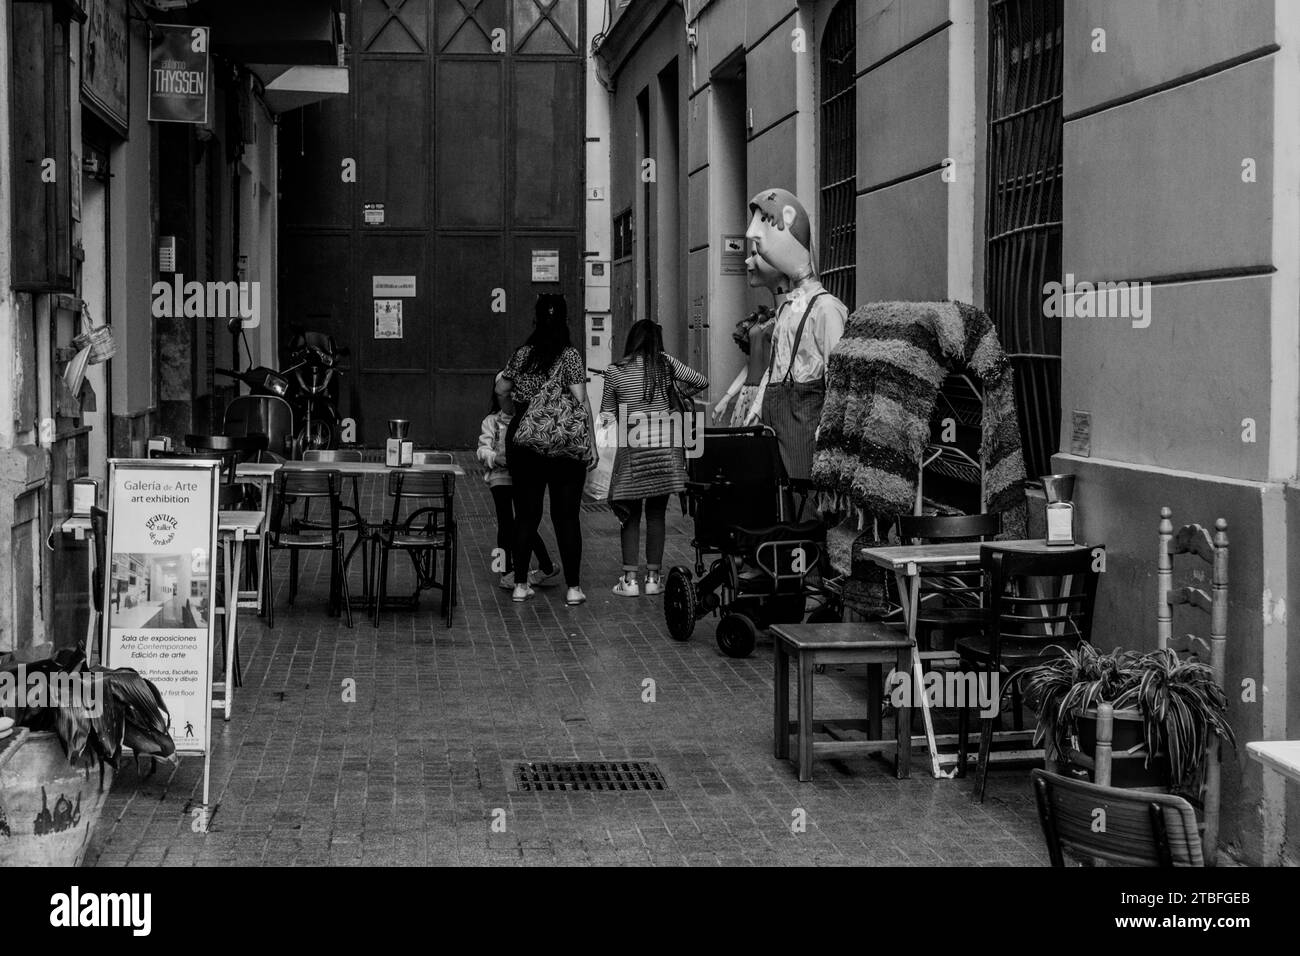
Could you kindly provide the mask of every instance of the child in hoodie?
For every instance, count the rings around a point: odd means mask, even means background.
[[[476,457],[484,466],[484,481],[490,488],[497,514],[497,548],[493,556],[503,555],[505,572],[498,583],[503,589],[512,590],[516,583],[512,562],[515,522],[512,495],[512,484],[506,457],[506,435],[511,419],[501,409],[499,399],[493,391],[491,413],[482,421]],[[533,554],[537,557],[538,568],[527,574],[528,583],[534,586],[551,584],[559,573],[539,533],[533,536]]]

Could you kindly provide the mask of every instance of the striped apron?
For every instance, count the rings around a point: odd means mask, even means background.
[[[762,422],[776,432],[782,461],[788,478],[795,480],[808,480],[811,474],[816,438],[825,398],[825,379],[803,383],[793,381],[792,370],[804,330],[814,304],[823,293],[818,293],[809,302],[795,335],[785,376],[779,383],[771,380],[777,349],[773,341],[767,386],[762,405]]]

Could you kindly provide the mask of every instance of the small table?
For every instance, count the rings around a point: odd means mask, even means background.
[[[948,652],[921,652],[916,642],[920,581],[923,571],[932,572],[946,568],[956,569],[980,564],[981,548],[991,547],[1004,551],[1038,554],[1053,554],[1065,551],[1088,549],[1089,545],[1049,546],[1043,538],[987,542],[942,543],[868,548],[861,552],[864,558],[894,574],[899,593],[908,635],[912,642],[912,667],[919,680],[923,672],[921,659],[956,659],[956,654]],[[921,708],[932,773],[936,779],[951,776],[956,770],[946,774],[942,771],[927,693],[920,692]],[[1017,732],[1022,736],[1031,735],[1029,731]]]
[[[1264,741],[1247,743],[1247,752],[1252,759],[1294,781],[1300,784],[1300,740],[1295,741]]]
[[[222,691],[223,718],[228,722],[231,718],[234,689],[234,665],[237,649],[237,615],[242,602],[237,587],[241,570],[244,541],[251,537],[260,535],[265,517],[265,511],[220,511],[218,526],[218,538],[224,554],[224,567],[225,605],[223,609],[225,636],[225,682],[213,682],[213,692]],[[214,707],[219,703],[214,698]]]
[[[895,774],[900,779],[909,777],[911,743],[910,708],[903,697],[904,705],[895,709],[896,735],[894,741],[881,738],[881,706],[882,666],[890,664],[910,681],[914,641],[901,632],[880,624],[860,623],[783,624],[773,625],[775,674],[774,729],[774,754],[779,759],[790,758],[789,738],[792,732],[796,734],[798,778],[802,783],[811,779],[812,760],[892,751],[895,755]],[[817,666],[830,663],[868,665],[870,687],[867,719],[814,720],[813,707],[813,676]],[[870,740],[815,741],[813,735],[819,729],[830,731],[835,737],[839,728],[858,729],[866,727]],[[789,721],[789,662],[792,655],[797,664],[798,721]]]

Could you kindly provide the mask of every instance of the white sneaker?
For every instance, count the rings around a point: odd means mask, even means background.
[[[544,572],[540,569],[535,569],[529,572],[528,579],[530,585],[537,586],[548,586],[554,584],[556,579],[561,573],[560,567],[555,566],[549,574]]]
[[[536,594],[531,587],[525,584],[518,584],[513,587],[512,601],[516,603],[522,603],[531,598]]]
[[[512,590],[515,586],[515,580],[513,572],[510,572],[502,575],[499,582],[499,586],[503,589],[508,590]]]
[[[571,606],[577,606],[585,603],[587,599],[581,588],[577,587],[568,588],[565,601],[566,605]]]
[[[617,595],[627,597],[637,597],[641,594],[638,581],[625,575],[620,577],[618,583],[613,587],[612,591]]]
[[[644,593],[648,596],[657,595],[663,593],[663,586],[661,577],[658,572],[648,572],[644,584]]]

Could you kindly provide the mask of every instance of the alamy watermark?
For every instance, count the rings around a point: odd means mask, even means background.
[[[626,404],[620,404],[614,430],[609,429],[611,415],[602,416],[603,428],[597,431],[597,444],[602,447],[639,448],[683,448],[686,458],[693,459],[702,457],[706,417],[703,412],[654,411],[650,412],[630,411]]]
[[[1126,281],[1076,282],[1074,273],[1067,273],[1065,283],[1053,281],[1044,286],[1044,298],[1043,313],[1046,318],[1122,318],[1130,320],[1133,328],[1144,329],[1151,325],[1151,282],[1130,283]]]
[[[0,707],[34,708],[57,707],[72,707],[84,711],[90,717],[101,716],[105,692],[102,675],[95,673],[90,674],[29,670],[21,664],[15,669],[0,672]]]
[[[250,330],[260,325],[260,283],[256,281],[186,281],[183,274],[176,273],[170,282],[161,279],[152,286],[152,315],[157,318],[191,318],[222,319],[241,318],[243,327]]]
[[[1000,678],[997,673],[966,671],[940,671],[932,670],[925,673],[923,678],[897,671],[891,671],[888,681],[890,703],[895,707],[920,707],[922,700],[930,708],[967,708],[978,709],[982,718],[994,718],[1000,711],[1001,691]]]

